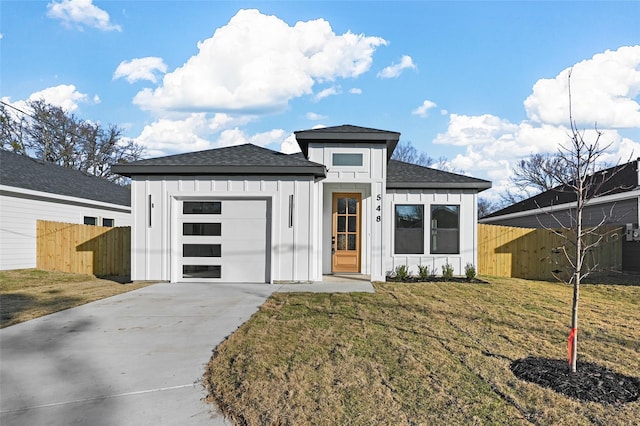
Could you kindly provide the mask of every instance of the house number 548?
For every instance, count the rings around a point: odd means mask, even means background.
[[[377,204],[376,206],[376,210],[378,213],[376,217],[376,222],[381,222],[381,207],[380,203],[382,196],[381,198],[381,194],[378,194],[376,197]]]

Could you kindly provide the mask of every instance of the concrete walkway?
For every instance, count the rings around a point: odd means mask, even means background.
[[[213,349],[252,315],[273,292],[309,291],[318,292],[373,291],[371,282],[350,280],[346,282],[277,285],[257,284],[158,284],[5,328],[0,331],[0,422],[2,426],[21,425],[229,425],[209,404],[201,400],[205,395],[201,380]]]

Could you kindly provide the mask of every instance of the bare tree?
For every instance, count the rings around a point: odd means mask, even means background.
[[[399,143],[393,152],[392,159],[425,167],[430,167],[449,172],[462,172],[450,166],[450,165],[446,157],[442,156],[437,159],[433,158],[424,152],[420,152],[413,146],[411,142]]]
[[[585,132],[578,129],[571,110],[571,71],[568,77],[570,134],[568,143],[560,145],[557,157],[563,164],[564,174],[556,176],[560,185],[554,190],[568,192],[575,196],[575,206],[567,217],[560,218],[550,213],[558,228],[545,227],[563,239],[564,244],[556,249],[567,263],[567,275],[560,276],[556,271],[556,277],[562,281],[573,286],[573,293],[571,323],[571,330],[568,343],[570,368],[571,372],[577,372],[577,339],[580,286],[584,278],[597,269],[598,265],[588,258],[589,252],[600,244],[604,237],[601,227],[607,222],[608,216],[604,213],[602,220],[595,226],[587,228],[583,227],[583,212],[588,201],[595,196],[606,195],[602,188],[621,169],[617,169],[609,173],[596,173],[596,169],[603,155],[611,144],[601,147],[600,142],[602,132],[595,127],[595,140],[591,142],[585,141]]]
[[[518,188],[527,193],[532,190],[538,193],[552,189],[562,183],[570,173],[569,166],[562,158],[560,154],[547,154],[532,154],[528,158],[520,160],[514,168],[511,180]]]
[[[392,159],[404,162],[423,166],[428,167],[434,163],[434,159],[423,152],[418,152],[411,142],[407,142],[398,144],[393,152]]]
[[[42,160],[75,169],[119,183],[124,183],[127,178],[111,173],[110,164],[132,161],[142,158],[143,148],[132,140],[122,136],[122,129],[114,125],[103,126],[98,123],[80,119],[62,108],[48,103],[42,100],[28,101],[26,110],[21,110],[4,102],[0,103],[0,127],[1,148],[25,155],[29,155]]]
[[[478,218],[481,218],[490,214],[499,209],[499,205],[486,199],[482,197],[478,197]]]
[[[25,118],[17,115],[16,112],[7,107],[4,103],[0,103],[0,149],[11,151],[22,155],[26,154],[27,148],[25,145],[25,131],[26,125]]]

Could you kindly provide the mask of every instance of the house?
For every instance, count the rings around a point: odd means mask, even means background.
[[[590,227],[598,225],[604,220],[606,225],[621,225],[624,233],[622,261],[622,271],[640,272],[640,213],[640,158],[625,164],[600,171],[589,177],[596,182],[606,180],[585,206],[583,213],[583,226]],[[556,228],[570,225],[571,216],[575,215],[576,199],[575,193],[565,190],[560,186],[514,204],[481,218],[480,223],[517,227],[540,228]]]
[[[130,190],[112,183],[104,179],[86,174],[76,170],[41,161],[22,155],[0,150],[0,270],[31,268],[36,267],[36,220],[42,220],[105,226],[131,226]]]
[[[390,159],[400,137],[400,133],[347,125],[294,132],[302,153],[288,155],[248,144],[144,160],[113,166],[112,171],[132,178],[132,280],[255,282],[321,282],[323,275],[343,273],[361,274],[380,281],[398,265],[407,265],[415,273],[419,264],[426,265],[438,272],[445,263],[452,265],[456,274],[461,274],[466,263],[476,264],[477,223],[477,193],[492,186],[488,181],[409,164]]]

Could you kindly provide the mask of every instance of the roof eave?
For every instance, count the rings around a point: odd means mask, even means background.
[[[212,165],[185,165],[181,166],[171,165],[126,165],[113,165],[111,170],[115,173],[129,177],[136,175],[311,175],[317,177],[326,177],[326,170],[324,166],[241,166],[230,165],[228,166]]]
[[[488,189],[492,186],[491,182],[464,182],[460,183],[450,182],[440,182],[442,183],[434,182],[387,182],[386,189],[474,189],[480,192]]]

